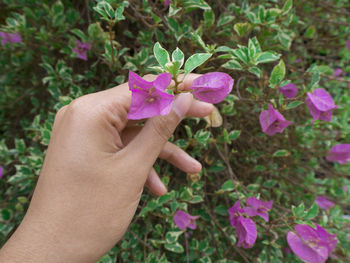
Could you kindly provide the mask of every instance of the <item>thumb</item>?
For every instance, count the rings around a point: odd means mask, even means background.
[[[165,144],[173,133],[177,126],[188,111],[191,105],[194,100],[192,94],[188,93],[180,93],[175,100],[171,111],[168,115],[164,116],[159,116],[153,117],[147,120],[144,126],[137,136],[127,145],[126,149],[129,155],[133,160],[133,162],[138,161],[143,161],[139,163],[144,163],[152,166],[158,157]]]

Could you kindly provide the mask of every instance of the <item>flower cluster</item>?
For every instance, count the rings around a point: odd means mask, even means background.
[[[268,110],[265,110],[260,113],[260,117],[259,118],[261,127],[262,127],[263,132],[270,136],[271,136],[278,132],[282,133],[285,128],[291,124],[291,122],[287,121],[279,111],[275,110],[271,104],[268,104]]]
[[[173,94],[174,90],[170,87],[172,76],[170,73],[160,73],[154,81],[146,81],[135,73],[131,71],[129,73],[129,89],[132,93],[130,109],[127,118],[130,119],[143,119],[161,115],[168,115],[171,109],[173,101],[175,97]],[[213,103],[219,103],[231,92],[234,82],[234,81],[228,74],[219,72],[211,72],[203,75],[195,79],[190,90],[192,90],[194,97],[202,101]]]
[[[187,213],[180,210],[177,210],[174,216],[174,221],[177,226],[182,230],[185,231],[187,227],[193,230],[196,229],[196,219],[200,218],[198,217],[200,216],[193,216]]]
[[[271,209],[273,204],[272,200],[267,202],[261,201],[253,197],[249,197],[246,202],[248,206],[241,209],[240,201],[236,201],[233,207],[228,209],[230,224],[235,227],[238,240],[237,246],[245,248],[251,248],[254,244],[257,238],[257,230],[256,226],[254,222],[250,217],[258,216],[262,217],[265,221],[269,221],[268,213]]]
[[[78,58],[83,60],[87,61],[87,50],[90,50],[91,48],[90,44],[88,43],[83,43],[79,40],[76,40],[76,46],[73,50],[74,53],[76,53]]]
[[[317,88],[319,89],[315,89],[313,93],[307,93],[307,97],[305,101],[313,118],[313,122],[317,120],[318,119],[330,122],[332,117],[332,110],[338,108],[338,107],[334,102],[330,94],[325,90],[321,88]]]
[[[287,237],[287,241],[290,247],[295,254],[301,259],[305,262],[310,263],[325,263],[331,253],[334,249],[337,243],[336,234],[330,234],[323,228],[316,223],[316,229],[313,228],[307,225],[295,225],[295,233],[290,231],[288,232]]]

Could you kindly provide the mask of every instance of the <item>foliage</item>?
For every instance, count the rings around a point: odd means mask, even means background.
[[[145,191],[138,210],[128,232],[120,242],[98,262],[142,262],[302,262],[292,253],[286,253],[286,235],[297,224],[317,223],[337,236],[338,243],[328,262],[345,262],[350,257],[349,226],[349,210],[350,164],[340,165],[325,158],[327,151],[335,144],[350,143],[350,53],[345,44],[350,35],[349,3],[345,0],[295,1],[259,0],[220,1],[206,0],[173,0],[169,6],[164,6],[162,1],[129,1],[115,0],[75,1],[1,0],[0,31],[20,33],[23,41],[19,43],[8,43],[0,47],[0,125],[1,129],[0,164],[5,168],[0,183],[0,243],[4,243],[14,231],[24,216],[43,162],[55,114],[60,107],[85,94],[113,87],[126,81],[129,69],[141,75],[151,73],[156,74],[163,70],[179,72],[182,65],[185,73],[226,72],[236,80],[231,94],[219,106],[215,116],[221,113],[222,125],[211,125],[203,119],[187,118],[179,127],[171,140],[201,162],[204,168],[200,174],[184,174],[162,160],[157,161],[156,168],[170,192],[161,197],[155,197]],[[238,200],[244,203],[250,195],[264,200],[274,200],[269,222],[256,218],[258,237],[253,248],[245,249],[236,246],[237,237],[230,223],[227,210]],[[317,120],[314,124],[304,101],[307,93],[317,88],[324,88],[331,94],[338,108],[334,110],[331,122]],[[259,115],[270,103],[292,124],[282,132],[270,137],[263,133],[259,124]],[[197,229],[182,231],[174,224],[173,216],[178,209],[200,217],[197,221]],[[76,40],[91,44],[86,61],[79,59],[74,51]],[[278,88],[292,82],[299,88],[298,96],[292,99],[283,97]],[[317,195],[326,196],[336,204],[326,212],[314,204]],[[338,76],[333,75],[334,68],[340,68],[344,71]]]

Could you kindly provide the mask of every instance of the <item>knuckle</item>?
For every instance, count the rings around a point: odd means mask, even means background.
[[[70,113],[75,114],[80,114],[85,112],[87,107],[86,106],[86,100],[85,96],[83,96],[74,100],[68,105],[68,110],[69,108]]]
[[[55,118],[55,121],[60,120],[62,117],[67,108],[67,105],[66,105],[62,107],[57,111]]]

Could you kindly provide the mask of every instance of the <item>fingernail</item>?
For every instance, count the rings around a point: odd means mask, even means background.
[[[177,115],[181,118],[183,118],[186,114],[190,106],[190,102],[193,98],[192,94],[190,93],[180,93],[175,100],[173,105],[173,109]]]
[[[159,193],[162,195],[166,194],[167,193],[167,189],[164,184],[160,181],[159,181],[158,185],[159,183],[159,191],[160,189]]]

